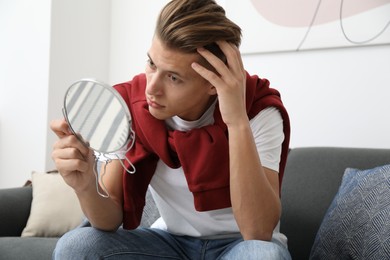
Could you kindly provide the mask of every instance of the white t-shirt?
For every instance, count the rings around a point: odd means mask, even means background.
[[[237,237],[241,236],[231,208],[200,212],[195,209],[193,196],[189,189],[182,167],[175,169],[169,167],[160,159],[153,177],[150,184],[150,189],[161,216],[152,226],[154,228],[164,229],[173,234],[212,239],[230,237]],[[250,120],[250,124],[262,165],[278,172],[281,152],[281,145],[284,139],[283,126],[283,121],[279,111],[275,108],[271,107],[263,110],[256,116]],[[174,117],[165,121],[169,128],[177,130],[186,131],[215,123],[213,116],[216,102],[214,103],[199,120],[189,122],[183,120],[178,117]],[[287,243],[285,235],[279,233],[279,223],[274,232],[273,237],[285,244]]]

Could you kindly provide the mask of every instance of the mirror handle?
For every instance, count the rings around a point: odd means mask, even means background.
[[[107,165],[111,160],[108,159],[104,161],[104,165],[103,172],[104,173],[100,174],[100,171],[97,170],[98,159],[99,158],[95,156],[95,161],[93,169],[95,175],[96,183],[96,188],[97,192],[100,196],[105,198],[109,198],[110,196],[104,183],[103,178],[106,173],[106,167]],[[101,186],[102,192],[100,190],[100,186]],[[99,185],[99,181],[100,183],[101,185]]]

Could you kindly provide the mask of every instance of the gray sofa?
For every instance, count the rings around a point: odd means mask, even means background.
[[[325,214],[339,187],[345,169],[349,167],[367,169],[390,163],[390,149],[341,148],[331,147],[292,148],[287,162],[282,189],[282,202],[283,210],[281,220],[281,231],[289,238],[289,249],[293,259],[308,259],[317,232]],[[20,235],[28,219],[32,197],[31,187],[25,187],[0,190],[0,259],[21,259],[51,259],[51,255],[58,238],[21,238]],[[146,226],[153,222],[157,215],[152,199],[148,196],[143,218],[142,225]]]

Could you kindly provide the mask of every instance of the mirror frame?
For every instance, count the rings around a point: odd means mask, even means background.
[[[127,105],[120,94],[111,86],[101,81],[91,78],[84,78],[74,82],[70,85],[65,93],[62,111],[66,121],[71,131],[85,146],[90,148],[96,152],[104,154],[114,153],[128,146],[132,138],[136,138],[132,134],[132,119],[131,114]],[[69,93],[74,86],[83,82],[92,83],[97,84],[101,86],[106,90],[113,94],[114,96],[119,102],[123,110],[127,120],[126,121],[128,125],[128,134],[126,140],[118,149],[111,151],[102,151],[95,148],[89,145],[79,134],[75,132],[74,128],[69,120],[68,116],[67,103]]]

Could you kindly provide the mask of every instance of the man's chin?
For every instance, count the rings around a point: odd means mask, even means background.
[[[159,120],[164,120],[170,117],[167,114],[157,111],[154,109],[149,107],[149,111],[151,115],[155,118]]]

